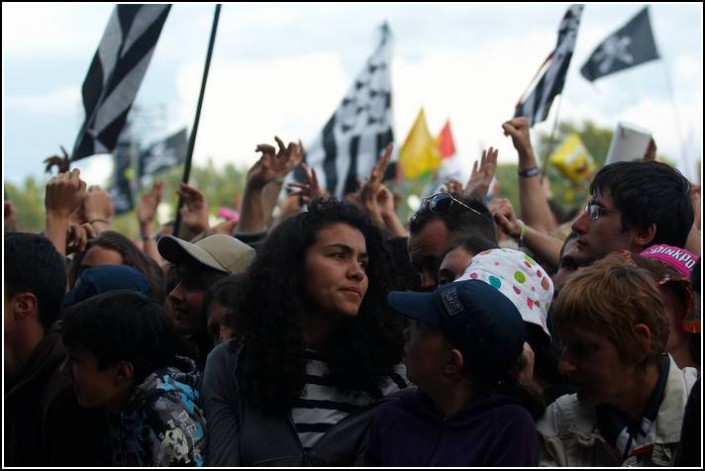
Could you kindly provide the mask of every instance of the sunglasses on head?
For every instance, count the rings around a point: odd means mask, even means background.
[[[470,211],[484,218],[487,217],[482,214],[448,193],[439,193],[423,198],[422,207],[427,207],[433,214],[446,214],[454,204],[457,204],[466,210]]]

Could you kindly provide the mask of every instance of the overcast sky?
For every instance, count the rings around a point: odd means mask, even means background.
[[[556,41],[557,27],[569,4],[513,5],[443,4],[237,4],[223,5],[194,158],[196,164],[233,162],[248,166],[256,159],[255,144],[272,141],[275,134],[287,141],[301,138],[306,145],[326,123],[378,41],[377,27],[387,19],[394,35],[392,89],[396,140],[400,146],[421,106],[425,108],[428,124],[434,135],[450,117],[459,155],[471,166],[483,146],[499,146],[501,161],[516,159],[510,141],[502,135],[501,123],[512,116],[515,103]],[[3,4],[3,178],[19,184],[30,173],[44,180],[42,159],[59,151],[59,144],[71,149],[83,118],[80,87],[115,4]],[[702,4],[655,4],[650,9],[657,44],[663,58],[589,83],[578,72],[598,43],[638,12],[643,5],[586,5],[560,108],[560,118],[589,119],[612,129],[620,119],[653,130],[660,152],[678,158],[681,140],[691,133],[699,149],[702,132]],[[172,8],[136,101],[154,119],[142,118],[140,128],[146,142],[192,124],[214,9],[213,5],[176,5]],[[80,164],[89,183],[102,183],[110,166],[99,158],[88,158]],[[535,131],[550,132],[556,103],[548,120],[534,127]],[[667,70],[673,84],[675,107],[668,87]]]

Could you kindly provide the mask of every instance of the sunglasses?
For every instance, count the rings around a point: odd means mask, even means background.
[[[587,204],[584,211],[588,213],[591,220],[596,220],[601,217],[606,216],[610,214],[619,214],[619,211],[608,210],[602,207],[595,203]]]
[[[423,199],[421,208],[427,207],[433,214],[444,214],[448,213],[451,207],[456,203],[466,210],[470,211],[486,219],[486,216],[454,197],[448,193],[437,193]]]

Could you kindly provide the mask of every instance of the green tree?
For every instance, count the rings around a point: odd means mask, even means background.
[[[190,182],[205,194],[208,200],[210,214],[215,216],[219,207],[239,208],[240,197],[243,193],[247,168],[239,168],[230,163],[218,169],[210,159],[205,167],[192,166]],[[44,189],[47,180],[40,182],[31,176],[26,178],[22,186],[17,186],[10,182],[4,184],[5,198],[12,200],[17,209],[17,229],[21,231],[36,232],[43,230],[45,224]],[[176,207],[178,200],[177,192],[183,171],[183,167],[176,167],[155,176],[155,180],[163,180],[164,185],[162,202],[167,203],[172,209],[171,219],[175,216]],[[132,210],[114,218],[112,225],[113,229],[135,239],[139,237],[136,210]],[[142,190],[133,195],[135,207],[139,204]]]
[[[14,204],[17,210],[17,214],[16,227],[18,231],[29,232],[38,232],[44,229],[45,221],[44,198],[44,184],[40,185],[32,175],[25,179],[23,186],[19,188],[10,182],[6,182],[4,186],[5,198],[11,200]]]
[[[572,121],[568,120],[559,122],[555,138],[552,143],[550,134],[546,133],[539,133],[535,144],[537,153],[543,162],[546,157],[558,147],[563,140],[572,134],[577,133],[580,137],[583,143],[597,163],[598,168],[604,165],[611,142],[613,134],[613,130],[601,127],[589,120],[585,120],[578,125]]]
[[[247,168],[238,168],[231,162],[218,169],[209,158],[206,167],[192,166],[189,182],[204,193],[208,201],[209,215],[215,216],[219,207],[239,208],[241,196],[244,190]],[[183,175],[183,167],[175,167],[154,176],[152,180],[160,180],[164,182],[162,197],[162,203],[166,203],[171,209],[170,220],[175,219],[178,200],[177,192]],[[136,209],[116,217],[113,223],[113,228],[131,238],[139,237],[137,222]],[[149,189],[150,183],[133,197],[136,208],[139,203],[142,192]]]

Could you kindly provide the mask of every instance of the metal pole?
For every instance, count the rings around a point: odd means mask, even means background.
[[[209,43],[204,71],[202,81],[194,122],[191,133],[189,137],[189,141],[187,154],[182,181],[184,183],[188,183],[190,176],[191,164],[200,117],[210,65],[217,29],[221,6],[221,4],[216,4],[212,28]],[[181,215],[180,210],[183,205],[183,199],[181,195],[177,204],[175,222],[173,232],[174,237],[178,237],[181,221]]]

